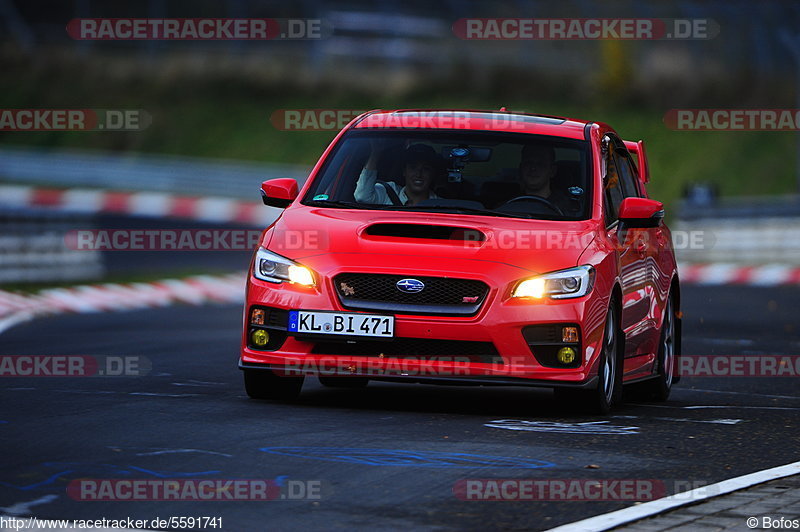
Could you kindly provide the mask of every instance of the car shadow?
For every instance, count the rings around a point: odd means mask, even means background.
[[[418,413],[435,413],[463,415],[491,416],[500,419],[517,417],[549,419],[554,418],[564,418],[589,420],[604,419],[608,417],[589,413],[583,404],[565,402],[556,398],[555,394],[548,388],[459,385],[432,385],[412,383],[407,384],[371,381],[367,387],[355,389],[323,387],[315,378],[307,378],[301,395],[297,399],[281,404],[315,408]],[[614,410],[613,414],[630,413],[642,407],[623,404]]]

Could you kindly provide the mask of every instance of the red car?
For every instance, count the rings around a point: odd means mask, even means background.
[[[275,179],[262,183],[263,203],[286,210],[264,233],[249,272],[240,363],[248,396],[260,399],[286,399],[298,395],[306,375],[317,375],[325,386],[360,387],[370,380],[549,387],[595,412],[606,413],[621,400],[622,385],[636,383],[658,401],[666,399],[674,382],[680,347],[680,284],[662,203],[647,197],[648,167],[643,143],[624,141],[606,124],[502,111],[371,111],[356,118],[335,137],[300,190],[293,179]]]

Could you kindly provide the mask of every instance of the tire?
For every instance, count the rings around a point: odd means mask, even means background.
[[[345,376],[341,377],[323,376],[318,376],[319,381],[323,386],[335,388],[349,388],[353,389],[358,388],[363,388],[367,386],[369,382],[369,379],[364,377],[349,377]]]
[[[607,314],[602,344],[603,348],[599,362],[597,387],[590,390],[578,390],[557,388],[555,391],[557,399],[566,399],[582,410],[593,414],[606,415],[622,401],[622,387],[624,343],[624,335],[618,324],[618,315],[615,302],[613,302]]]
[[[267,369],[260,370],[250,369],[243,369],[245,390],[247,394],[250,398],[262,400],[289,400],[297,398],[301,391],[304,380],[304,377],[284,377],[277,375],[272,371]]]
[[[676,381],[675,376],[675,369],[677,365],[677,356],[679,352],[679,328],[675,312],[672,293],[668,298],[661,330],[659,345],[659,350],[656,360],[656,377],[640,384],[641,389],[647,399],[659,402],[666,401],[670,394],[672,386]]]

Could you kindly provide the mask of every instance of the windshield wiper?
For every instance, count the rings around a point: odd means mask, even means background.
[[[470,207],[450,205],[427,205],[416,207],[412,206],[405,209],[410,210],[421,211],[423,212],[433,210],[440,210],[458,212],[466,214],[477,214],[490,216],[514,218],[530,218],[529,215],[521,213],[519,215],[500,212],[484,209]]]
[[[447,205],[402,206],[364,203],[336,200],[310,200],[303,203],[308,206],[331,207],[374,210],[392,210],[400,212],[405,211],[424,212],[428,212],[436,210],[458,212],[468,214],[476,214],[499,217],[518,218],[531,218],[526,214],[520,213],[519,215],[511,214],[484,209],[463,206]]]
[[[329,207],[337,207],[359,209],[363,209],[368,207],[368,204],[363,204],[356,202],[345,201],[335,200],[309,200],[303,204],[310,206]]]

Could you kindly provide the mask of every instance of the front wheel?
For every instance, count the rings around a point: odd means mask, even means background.
[[[273,371],[266,369],[243,369],[245,390],[248,396],[254,399],[269,400],[290,400],[298,397],[302,388],[304,377],[285,377],[277,375]]]
[[[622,363],[623,343],[623,334],[617,323],[617,315],[615,310],[613,303],[607,315],[598,372],[598,382],[596,388],[589,390],[573,390],[556,388],[557,397],[568,396],[570,401],[578,404],[581,408],[595,414],[605,415],[609,413],[613,407],[619,404],[622,398],[622,377],[623,367]]]
[[[677,346],[679,341],[676,317],[672,294],[668,299],[662,324],[658,355],[656,361],[656,377],[641,384],[642,390],[646,394],[646,398],[655,401],[666,401],[670,395],[675,373],[677,357]]]

